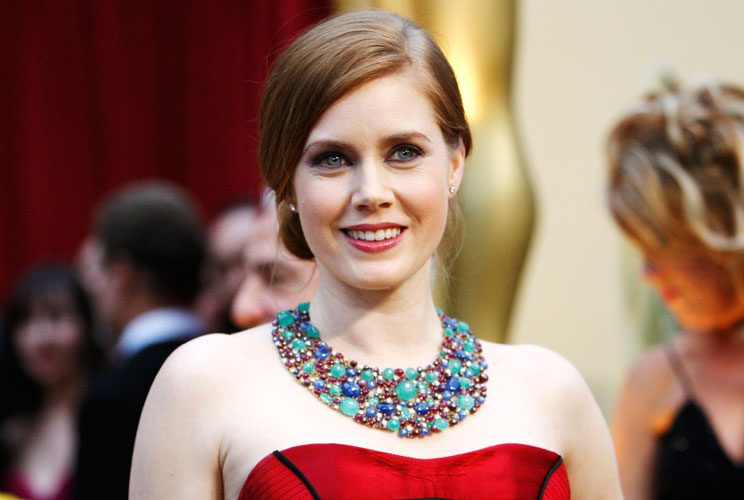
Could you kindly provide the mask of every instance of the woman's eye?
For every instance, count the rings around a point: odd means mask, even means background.
[[[394,160],[401,161],[410,161],[414,159],[422,154],[421,150],[415,147],[409,145],[405,145],[396,149],[393,154]]]
[[[317,157],[313,162],[314,164],[327,167],[334,168],[340,167],[348,164],[345,160],[344,156],[339,153],[325,153]]]

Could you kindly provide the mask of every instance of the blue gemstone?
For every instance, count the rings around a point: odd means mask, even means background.
[[[429,406],[425,403],[422,402],[415,405],[415,411],[420,415],[426,415],[429,411]]]
[[[484,361],[480,363],[481,369],[481,371],[484,371],[488,368],[488,364]]]
[[[330,350],[329,348],[325,346],[320,346],[314,353],[314,357],[317,359],[323,360],[327,359],[330,355]]]
[[[376,382],[375,380],[371,380],[367,382],[367,385],[368,389],[372,389],[376,388]]]
[[[457,322],[451,318],[447,317],[444,322],[446,326],[454,330],[456,328]]]
[[[347,376],[350,377],[355,377],[358,375],[358,371],[354,368],[349,367],[346,371]]]
[[[377,405],[378,410],[385,415],[391,415],[395,410],[395,405],[391,403],[383,402],[382,402]]]
[[[427,436],[431,433],[430,432],[429,428],[425,427],[422,427],[421,431],[420,431],[422,436]]]
[[[458,393],[460,390],[460,382],[459,377],[455,376],[454,376],[447,380],[446,385],[447,390],[451,391],[453,393]]]
[[[323,389],[326,385],[326,384],[325,380],[321,379],[317,379],[313,384],[316,389]]]
[[[459,416],[461,420],[463,420],[468,416],[468,412],[464,410],[460,410],[459,412]]]
[[[470,359],[470,357],[466,351],[462,350],[458,350],[457,352],[456,350],[456,356],[461,360],[466,360]]]
[[[448,390],[445,390],[442,394],[443,399],[446,400],[450,400],[453,396],[452,392]]]
[[[402,437],[406,437],[408,436],[408,432],[405,428],[401,427],[399,430],[399,436]]]
[[[465,370],[464,375],[467,378],[471,378],[475,375],[472,369],[469,368]]]
[[[485,401],[485,397],[481,396],[480,395],[477,399],[477,401],[479,404],[483,404]]]
[[[342,391],[344,395],[351,398],[355,398],[359,396],[361,391],[359,385],[353,382],[347,382],[349,381],[343,383],[342,387]]]
[[[312,324],[306,321],[300,323],[300,328],[304,331],[308,329]]]
[[[377,412],[376,408],[372,406],[366,408],[365,413],[366,417],[370,418],[374,418],[376,416]]]

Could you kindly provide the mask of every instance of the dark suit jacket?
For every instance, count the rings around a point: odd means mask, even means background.
[[[128,496],[128,486],[134,443],[139,419],[147,394],[158,371],[166,359],[184,340],[174,340],[148,346],[120,364],[114,366],[95,381],[83,401],[79,416],[80,443],[76,475],[75,500],[126,500]]]

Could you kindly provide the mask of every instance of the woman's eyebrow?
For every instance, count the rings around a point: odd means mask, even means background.
[[[303,150],[302,155],[306,154],[308,150],[312,148],[323,149],[329,149],[346,150],[351,149],[351,144],[342,141],[321,139],[321,140],[314,141],[307,144]]]
[[[399,142],[409,141],[415,139],[423,140],[429,143],[433,142],[424,134],[420,132],[414,131],[409,132],[403,132],[390,135],[383,138],[379,141],[383,144],[387,144]]]

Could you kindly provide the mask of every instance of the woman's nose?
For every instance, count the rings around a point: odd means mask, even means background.
[[[383,208],[389,208],[394,203],[394,194],[389,185],[388,174],[385,170],[385,166],[373,160],[365,160],[359,165],[355,171],[354,180],[355,184],[352,199],[352,205],[359,210],[368,210],[373,211]]]

